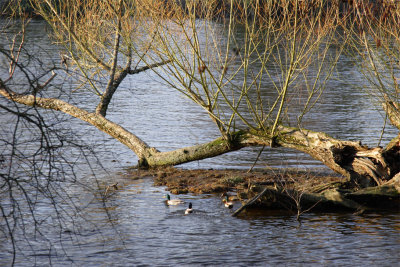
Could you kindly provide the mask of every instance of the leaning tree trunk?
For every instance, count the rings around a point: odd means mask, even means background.
[[[370,148],[361,144],[361,142],[344,141],[335,139],[324,133],[298,129],[289,127],[279,126],[278,131],[278,136],[274,141],[275,145],[294,149],[305,152],[320,161],[334,171],[341,174],[362,187],[370,186],[375,184],[380,185],[390,179],[400,171],[400,147],[398,141],[386,150],[380,147]],[[271,141],[268,137],[253,133],[247,138],[247,142],[251,142],[258,144],[268,145]]]
[[[400,147],[398,142],[391,146],[389,150],[378,147],[372,148],[363,145],[359,142],[345,141],[335,139],[324,133],[298,129],[284,126],[280,126],[275,130],[276,136],[272,143],[276,146],[280,146],[295,149],[307,153],[327,166],[334,171],[343,175],[349,179],[363,187],[374,185],[380,185],[389,180],[399,171],[400,155]],[[151,154],[146,160],[149,166],[168,165],[175,165],[190,161],[219,155],[248,146],[259,146],[263,145],[267,146],[271,144],[271,139],[269,135],[265,135],[265,131],[240,131],[231,135],[232,137],[230,141],[220,138],[206,144],[189,147],[169,152],[156,152]]]
[[[304,152],[323,163],[334,171],[341,174],[362,187],[374,185],[380,185],[389,180],[400,172],[400,145],[398,136],[384,149],[380,147],[370,148],[358,142],[346,141],[334,139],[325,133],[283,126],[279,126],[275,129],[274,139],[264,130],[244,130],[229,134],[229,138],[221,137],[208,143],[198,145],[167,152],[161,152],[147,144],[131,132],[119,125],[112,122],[99,113],[91,113],[58,99],[44,98],[31,95],[22,95],[10,91],[4,84],[0,84],[0,94],[12,101],[22,104],[60,111],[87,122],[116,139],[128,147],[139,157],[139,167],[153,167],[177,165],[188,162],[216,156],[249,146],[278,146],[290,148]],[[398,110],[391,110],[398,115]]]

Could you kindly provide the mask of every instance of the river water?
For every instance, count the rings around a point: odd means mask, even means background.
[[[38,201],[35,211],[40,219],[40,234],[31,229],[30,225],[24,225],[24,232],[16,232],[15,239],[17,246],[16,266],[62,266],[157,266],[184,265],[243,266],[307,265],[340,266],[397,266],[400,261],[400,213],[382,214],[368,213],[363,215],[310,213],[303,215],[300,224],[292,214],[256,212],[237,218],[231,217],[232,211],[224,208],[219,197],[215,195],[179,195],[187,204],[171,208],[165,205],[165,188],[154,187],[151,178],[135,180],[126,177],[126,168],[135,164],[137,160],[133,154],[121,144],[77,120],[67,120],[68,126],[89,145],[93,146],[103,166],[81,164],[75,169],[80,184],[65,184],[63,188],[77,208],[69,212],[70,205],[65,204],[68,216],[64,216],[61,225],[47,200]],[[143,138],[151,145],[165,151],[208,141],[218,137],[218,131],[203,111],[177,92],[160,83],[156,76],[149,73],[143,73],[127,79],[111,104],[108,117]],[[330,83],[323,96],[322,102],[307,119],[309,129],[324,131],[340,139],[361,140],[368,145],[376,145],[384,122],[382,116],[370,102],[363,89],[366,84],[349,59],[344,58],[337,68],[340,75]],[[282,149],[265,149],[256,167],[325,168],[320,163],[301,153]],[[250,168],[260,149],[249,148],[216,158],[185,164],[182,168]],[[45,25],[40,21],[34,21],[27,40],[32,40],[35,47],[48,47],[46,56],[58,61],[59,51],[48,44],[43,32]],[[0,265],[10,265],[13,249],[3,229],[0,235]],[[119,182],[119,189],[105,199],[99,197],[99,192],[104,192],[105,186],[115,182]],[[397,131],[388,126],[383,139],[383,144],[389,141]],[[183,215],[188,202],[193,202],[194,214]],[[83,96],[79,100],[79,104],[90,104],[91,99]],[[60,196],[56,196],[61,206],[69,201]],[[7,120],[2,116],[2,124]],[[236,203],[234,209],[241,205]]]
[[[179,195],[180,199],[193,204],[193,214],[184,215],[186,205],[176,206],[167,206],[164,201],[165,191],[163,187],[154,187],[151,179],[142,179],[137,181],[126,180],[124,186],[107,200],[108,217],[105,213],[100,202],[92,199],[83,211],[84,216],[68,222],[62,230],[55,227],[46,230],[47,240],[43,243],[53,243],[52,249],[42,245],[38,240],[29,240],[34,248],[21,246],[23,254],[17,258],[16,266],[48,266],[50,261],[54,266],[181,266],[193,265],[198,266],[208,265],[215,266],[275,266],[279,265],[302,266],[398,266],[400,245],[400,214],[383,214],[369,213],[361,216],[348,213],[316,214],[310,213],[302,215],[300,224],[294,215],[282,213],[250,213],[244,217],[236,218],[231,216],[232,210],[226,209],[216,195]],[[7,264],[7,255],[11,248],[1,245],[0,263]],[[236,203],[234,209],[241,205]]]

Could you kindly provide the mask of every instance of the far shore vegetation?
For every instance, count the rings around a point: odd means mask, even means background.
[[[74,173],[76,158],[64,158],[62,151],[67,144],[79,148],[88,166],[93,164],[83,151],[91,150],[51,127],[66,122],[55,115],[49,122],[47,110],[84,122],[85,126],[102,132],[128,148],[137,161],[134,173],[149,172],[160,185],[170,185],[181,192],[197,192],[190,188],[198,177],[177,178],[175,166],[218,156],[248,147],[255,147],[265,154],[265,147],[293,149],[307,154],[336,173],[334,178],[323,179],[310,173],[298,175],[270,170],[261,181],[250,175],[213,173],[216,183],[205,186],[219,193],[238,193],[247,205],[258,201],[269,207],[277,200],[297,212],[298,218],[304,212],[317,207],[337,205],[353,211],[361,212],[383,206],[397,209],[400,197],[400,134],[390,136],[391,141],[385,143],[381,141],[389,124],[400,131],[400,2],[391,0],[330,0],[178,0],[11,0],[0,1],[1,13],[8,20],[1,24],[0,68],[0,109],[13,119],[11,138],[0,139],[0,166],[7,170],[0,177],[5,196],[0,202],[2,217],[9,227],[8,234],[13,237],[12,223],[26,215],[17,209],[24,205],[31,209],[26,212],[35,218],[35,212],[31,205],[38,196],[48,199],[58,210],[55,194],[67,193],[52,184],[62,185],[66,179],[64,169]],[[147,136],[139,136],[137,128],[113,121],[109,107],[115,96],[127,89],[121,84],[143,72],[149,72],[170,88],[204,111],[204,120],[209,120],[219,135],[215,139],[169,151],[160,151]],[[342,140],[328,134],[321,129],[307,129],[307,120],[321,100],[326,86],[335,75],[336,67],[344,55],[355,60],[351,70],[363,76],[370,86],[363,89],[382,120],[382,132],[376,136],[377,142],[371,146],[364,145],[363,140]],[[30,48],[27,44],[27,30],[33,16],[46,20],[48,44],[60,47],[59,55],[44,62],[41,47]],[[84,92],[94,99],[86,106],[82,106],[77,92]],[[108,192],[118,185],[110,183],[102,196],[105,204]],[[2,207],[8,203],[18,203],[7,213]],[[33,136],[29,142],[23,139],[26,130]],[[168,180],[169,174],[182,182],[177,184]],[[72,80],[70,89],[59,80]],[[71,184],[79,184],[79,179],[72,175]],[[24,149],[27,142],[36,149]],[[248,173],[256,173],[250,165]],[[19,169],[29,172],[28,178]],[[274,93],[266,97],[266,91]],[[4,126],[1,131],[10,130]]]

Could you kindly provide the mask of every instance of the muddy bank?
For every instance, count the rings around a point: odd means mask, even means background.
[[[175,168],[164,168],[159,170],[130,170],[131,177],[142,177],[149,176],[153,177],[155,186],[166,186],[168,191],[174,194],[181,194],[192,193],[196,194],[215,193],[220,193],[240,191],[262,186],[288,186],[295,187],[299,186],[312,188],[316,186],[321,186],[330,184],[334,182],[343,182],[343,177],[325,172],[312,171],[284,170],[262,170],[258,169],[248,173],[247,170],[215,170],[211,169],[207,170],[202,169],[198,170],[186,170]]]
[[[244,208],[238,212],[248,209],[289,210],[297,213],[308,211],[341,211],[345,210],[359,212],[371,210],[388,210],[400,212],[400,176],[385,185],[361,189],[347,181],[344,177],[323,171],[309,171],[278,169],[258,169],[251,172],[244,170],[186,170],[175,168],[165,168],[157,170],[130,170],[129,174],[131,178],[153,177],[155,186],[166,186],[166,190],[174,194],[181,194],[192,193],[196,194],[217,193],[223,195],[227,194],[230,200],[240,201]]]

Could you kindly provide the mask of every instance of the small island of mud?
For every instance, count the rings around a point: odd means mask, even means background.
[[[222,170],[208,169],[186,170],[171,167],[154,170],[130,170],[131,178],[153,177],[155,186],[165,186],[167,190],[173,194],[202,194],[217,193],[223,195],[228,195],[230,199],[241,201],[245,208],[280,209],[298,211],[341,211],[346,210],[358,212],[363,212],[369,210],[383,210],[400,211],[400,179],[396,179],[390,183],[380,186],[364,188],[359,188],[345,178],[325,170],[317,171],[311,171],[279,169],[258,169],[253,171],[228,169]]]

